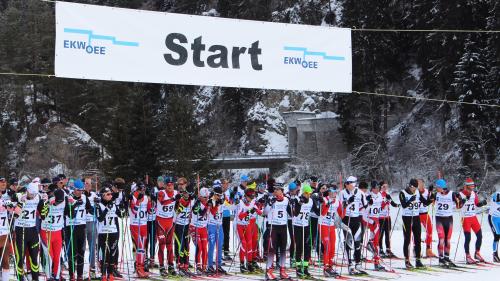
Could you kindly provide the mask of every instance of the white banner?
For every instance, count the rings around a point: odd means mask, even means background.
[[[136,10],[60,2],[56,2],[56,39],[55,72],[57,77],[103,80],[236,87],[341,92],[351,92],[352,70],[351,45],[351,33],[349,29],[252,21]]]

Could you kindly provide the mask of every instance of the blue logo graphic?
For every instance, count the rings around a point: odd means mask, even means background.
[[[319,64],[318,60],[307,60],[306,57],[317,57],[321,58],[325,61],[344,61],[346,57],[340,56],[335,56],[329,55],[325,52],[314,51],[310,51],[304,47],[288,46],[284,46],[284,51],[289,51],[302,52],[302,57],[298,57],[284,56],[284,64],[291,65],[300,65],[304,68],[310,68],[315,69],[319,68]]]
[[[85,50],[88,54],[105,55],[107,50],[106,51],[106,47],[102,46],[92,45],[92,40],[99,40],[110,41],[112,45],[120,46],[133,47],[139,47],[139,42],[125,41],[117,40],[116,37],[112,36],[95,34],[92,30],[80,29],[68,28],[64,28],[64,32],[67,33],[86,35],[88,40],[84,41],[64,40],[64,48]]]

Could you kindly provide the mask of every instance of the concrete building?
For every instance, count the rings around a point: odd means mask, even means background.
[[[317,158],[321,159],[330,158],[339,159],[344,158],[347,154],[347,148],[342,141],[342,137],[338,131],[339,125],[335,114],[318,114],[310,112],[294,111],[281,113],[287,125],[288,131],[289,153],[300,158],[310,159]]]

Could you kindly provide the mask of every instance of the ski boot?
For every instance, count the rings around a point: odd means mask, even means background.
[[[373,241],[369,241],[367,245],[367,250],[371,252],[369,253],[375,253],[375,250]]]
[[[224,270],[222,266],[218,266],[216,270],[217,270],[217,273],[225,275],[227,275],[227,271],[225,269]]]
[[[330,277],[337,278],[339,275],[340,274],[331,268],[333,267],[328,267],[324,269],[324,274],[326,277]]]
[[[466,254],[466,264],[477,264],[477,261],[476,260],[472,258],[470,254]]]
[[[359,275],[359,272],[356,270],[354,266],[350,265],[349,264],[348,270],[348,274],[351,275]]]
[[[425,268],[425,267],[421,261],[420,259],[416,259],[415,266],[417,269],[421,269]]]
[[[275,270],[271,267],[272,268],[267,269],[265,277],[265,280],[277,280],[278,278],[274,275],[273,271]]]
[[[289,275],[286,272],[286,270],[283,266],[280,270],[280,279],[290,279]]]
[[[249,273],[253,273],[255,272],[255,268],[254,270],[252,263],[247,263],[247,269]]]
[[[139,265],[141,264],[137,265],[136,269],[137,277],[141,279],[145,278],[149,278],[149,273],[145,272],[144,269],[144,265]]]
[[[380,257],[383,258],[387,258],[387,254],[382,250],[380,250],[379,253]]]
[[[169,264],[171,265],[168,265],[168,274],[171,276],[176,276],[177,274],[177,272],[176,272],[173,264]]]
[[[399,258],[389,249],[387,249],[386,252],[386,257],[391,259],[394,258]]]
[[[375,263],[374,266],[374,270],[377,271],[386,271],[386,268],[378,263]]]
[[[161,276],[163,277],[167,277],[168,276],[168,272],[165,268],[164,266],[160,266],[160,267],[159,271]]]
[[[214,268],[212,267],[214,266],[208,266],[206,272],[207,275],[212,275],[216,274],[216,272]]]
[[[206,273],[205,271],[206,271],[201,265],[197,265],[196,268],[196,273],[202,275]]]
[[[410,270],[413,269],[414,269],[414,267],[411,263],[409,259],[405,259],[405,265],[406,269]]]
[[[483,257],[481,255],[479,251],[476,251],[474,255],[474,258],[478,261],[482,263],[486,262],[485,261]]]
[[[259,266],[257,262],[257,260],[256,262],[255,260],[251,262],[252,269],[256,272],[262,273],[263,272],[261,268]]]
[[[441,257],[439,257],[439,266],[447,268],[448,266],[449,268],[449,266],[445,259]]]
[[[117,265],[113,265],[112,273],[111,275],[116,278],[123,278],[122,274],[118,271]]]
[[[302,271],[305,277],[310,278],[312,276],[310,272],[308,270],[308,266],[304,266]]]
[[[227,251],[225,254],[224,252],[224,257],[221,259],[224,261],[232,261],[232,259]]]
[[[355,268],[356,271],[360,274],[367,274],[366,271],[363,270],[361,263],[356,263]]]
[[[301,267],[297,267],[296,270],[296,276],[299,278],[304,278],[305,276],[303,272],[303,268]]]
[[[493,255],[493,262],[498,263],[500,263],[500,259],[498,255],[498,252],[494,252]]]
[[[448,266],[453,267],[457,267],[457,265],[450,260],[449,257],[444,257],[444,260],[447,262]]]
[[[243,273],[247,273],[249,272],[247,268],[244,263],[243,261],[241,264],[240,262],[240,272]]]

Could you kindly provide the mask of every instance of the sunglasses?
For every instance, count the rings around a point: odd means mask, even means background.
[[[112,193],[105,193],[104,196],[108,196],[112,195]]]

